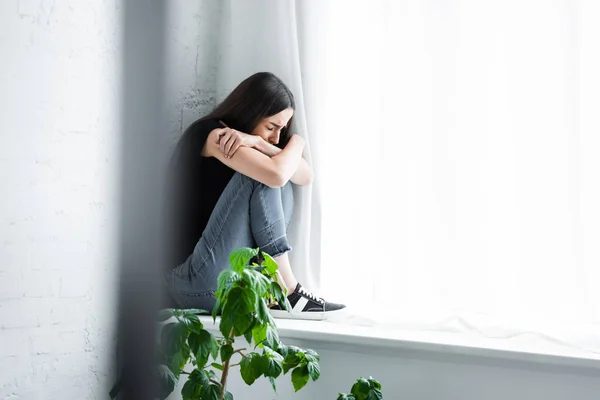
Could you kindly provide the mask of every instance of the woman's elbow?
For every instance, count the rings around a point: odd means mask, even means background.
[[[269,176],[264,183],[268,186],[272,188],[280,188],[284,186],[287,182],[288,181],[283,175],[283,174],[276,172],[272,172]]]

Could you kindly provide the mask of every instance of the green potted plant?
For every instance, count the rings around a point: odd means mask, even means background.
[[[315,381],[320,377],[319,355],[314,350],[285,345],[280,341],[275,323],[269,312],[269,305],[275,301],[287,310],[290,306],[286,296],[277,281],[278,266],[272,257],[258,249],[240,248],[230,254],[231,268],[221,272],[218,278],[215,307],[212,311],[213,322],[220,312],[219,330],[222,336],[216,337],[204,327],[198,316],[209,312],[195,309],[166,309],[159,312],[159,321],[164,323],[160,336],[160,344],[157,349],[159,360],[157,375],[161,381],[161,399],[165,399],[174,389],[182,374],[188,378],[181,391],[183,400],[232,400],[233,396],[227,389],[227,382],[232,369],[238,367],[242,378],[246,384],[251,385],[261,377],[267,378],[276,391],[275,379],[281,375],[291,373],[291,380],[295,391],[301,390],[310,380]],[[353,386],[349,394],[340,393],[337,400],[369,400],[382,399],[381,385],[373,379],[359,378]],[[111,398],[115,399],[120,387],[118,380],[110,393]],[[236,346],[236,339],[246,339],[249,348]],[[194,368],[186,372],[185,367],[190,364]]]

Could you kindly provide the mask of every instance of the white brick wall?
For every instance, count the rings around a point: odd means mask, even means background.
[[[117,151],[119,86],[118,78],[120,35],[120,0],[1,0],[0,5],[0,47],[2,51],[0,66],[0,180],[2,187],[0,198],[0,399],[105,399],[113,378],[109,359],[114,351],[113,313],[116,290],[115,252]],[[195,1],[170,1],[168,40],[168,97],[171,137],[176,138],[189,123],[214,105],[218,25],[215,16],[221,5],[211,0]]]
[[[3,0],[0,4],[0,46],[2,53],[0,80],[0,179],[2,186],[0,201],[0,399],[77,399],[107,398],[103,389],[112,379],[108,361],[112,350],[112,321],[114,274],[113,212],[116,206],[113,179],[115,175],[118,92],[118,56],[119,36],[117,0]]]

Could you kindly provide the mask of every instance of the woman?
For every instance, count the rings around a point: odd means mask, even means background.
[[[171,172],[176,191],[172,234],[173,244],[172,265],[178,265],[166,275],[169,291],[179,307],[211,310],[216,302],[214,297],[219,273],[229,266],[229,255],[232,250],[242,247],[258,247],[273,257],[277,263],[292,309],[290,313],[276,306],[271,309],[273,317],[301,319],[323,319],[346,306],[325,301],[303,288],[293,274],[288,255],[291,250],[286,234],[293,212],[293,195],[292,184],[301,185],[311,184],[313,177],[312,169],[302,157],[305,142],[300,136],[288,134],[295,108],[293,95],[283,82],[272,73],[260,72],[247,78],[211,113],[193,123],[182,136],[173,155]]]

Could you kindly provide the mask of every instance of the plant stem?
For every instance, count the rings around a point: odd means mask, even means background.
[[[221,387],[220,400],[224,400],[225,386],[226,388],[227,379],[230,365],[230,361],[231,357],[224,363],[223,367],[223,371],[221,381]],[[232,337],[234,333],[234,329],[232,327],[231,331],[228,336],[227,340],[227,344],[231,345],[232,343],[231,337]]]

